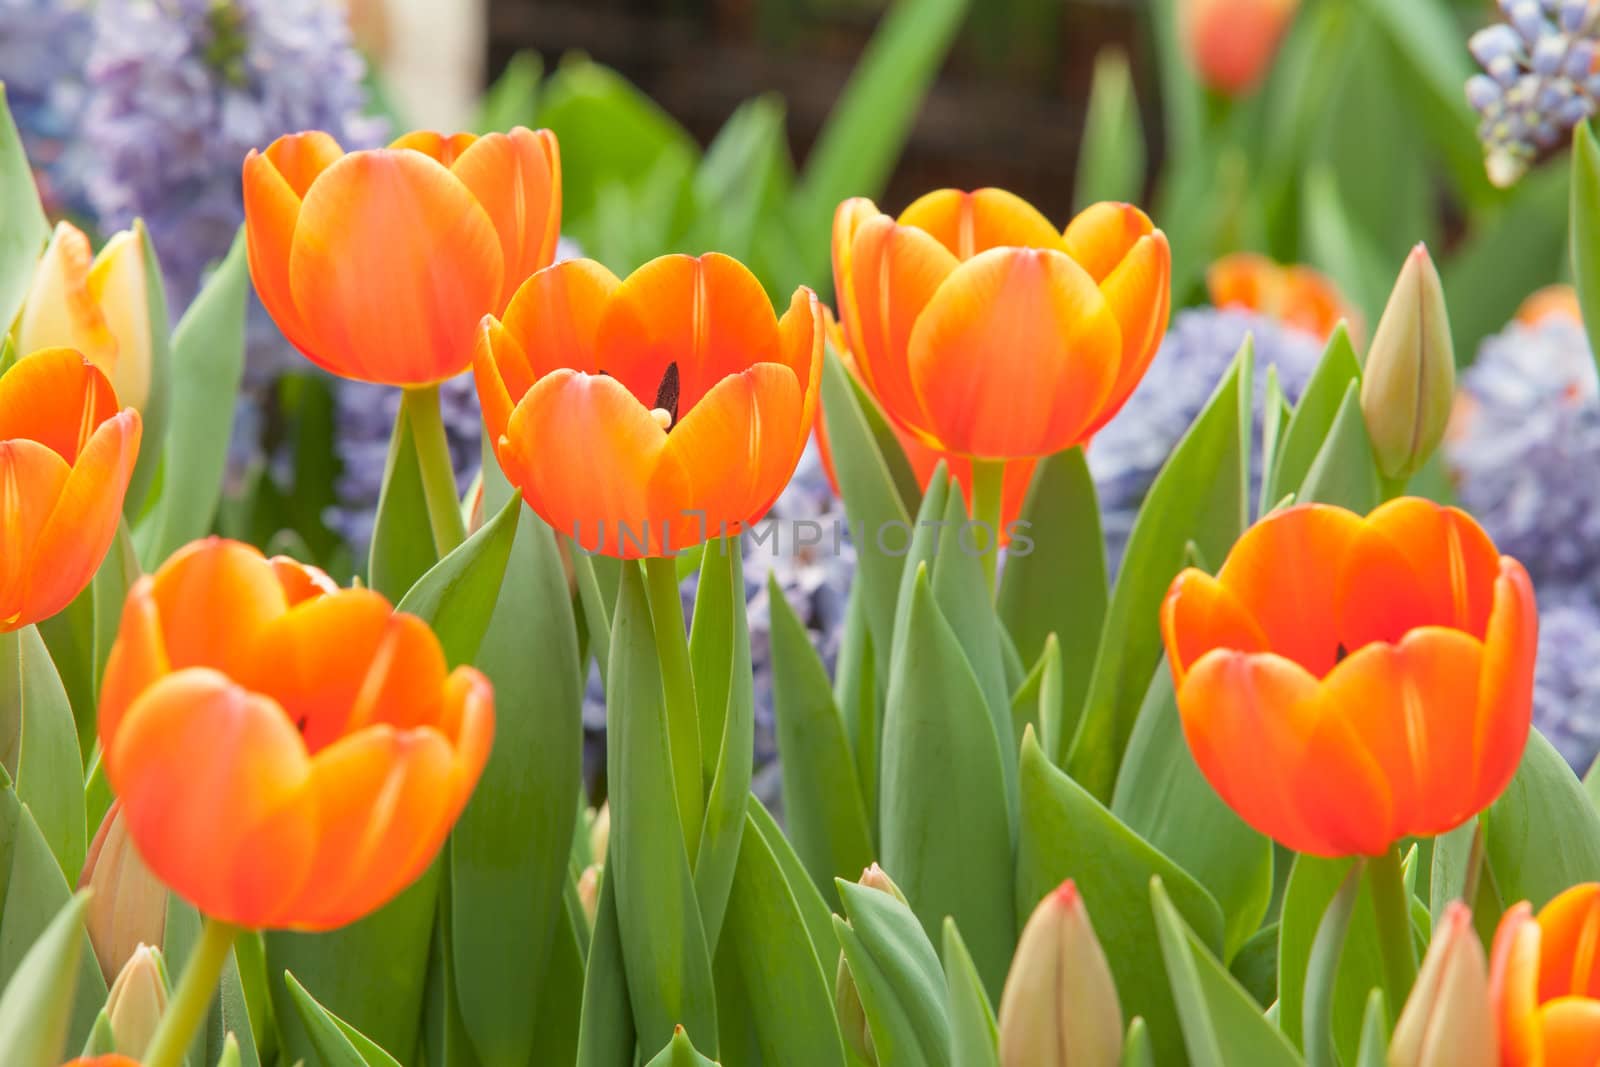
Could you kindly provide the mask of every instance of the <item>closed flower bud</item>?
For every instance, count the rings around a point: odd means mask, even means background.
[[[1415,984],[1398,1021],[1388,1052],[1389,1067],[1495,1067],[1498,1061],[1495,1017],[1490,1005],[1486,956],[1474,929],[1470,910],[1459,901],[1450,904],[1433,938]]]
[[[68,222],[59,223],[40,262],[15,327],[17,347],[22,354],[59,346],[76,349],[107,376],[121,406],[144,410],[148,398],[151,374],[151,332],[142,239],[137,231],[123,231],[111,237],[98,256],[92,256],[88,237]]]
[[[592,863],[582,871],[577,881],[576,888],[580,904],[592,929],[596,921],[600,879],[602,872],[600,866]]]
[[[87,930],[105,981],[112,982],[124,969],[139,945],[163,943],[168,900],[166,888],[150,871],[136,851],[126,831],[120,804],[112,805],[92,842],[79,885],[93,890],[86,915]]]
[[[858,991],[842,952],[838,961],[835,985],[835,1012],[843,1035],[847,1044],[870,1067],[877,1067],[878,1062],[870,1031]],[[903,904],[908,902],[900,889],[875,861],[864,870],[859,880],[859,884],[892,897]]]
[[[894,898],[902,904],[908,904],[907,899],[898,886],[880,866],[874,862],[863,871],[859,884],[886,894]]]
[[[147,945],[140,944],[112,983],[106,1004],[106,1010],[117,1049],[126,1054],[142,1054],[147,1047],[167,1006],[168,996],[165,977],[158,952]]]
[[[1106,959],[1074,883],[1069,879],[1040,902],[1023,930],[1003,991],[999,1011],[999,1046],[1001,1067],[1118,1067],[1122,1049],[1123,1021],[1117,993]]]
[[[609,803],[605,801],[591,816],[589,824],[589,839],[591,856],[594,863],[603,866],[605,862],[609,843],[610,825]]]
[[[1378,465],[1388,479],[1406,480],[1420,468],[1442,440],[1450,416],[1455,390],[1455,359],[1442,283],[1426,248],[1419,243],[1408,256],[1375,333],[1363,375],[1360,402]]]

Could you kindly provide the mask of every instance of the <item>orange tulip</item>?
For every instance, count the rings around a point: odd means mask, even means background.
[[[1537,622],[1533,590],[1522,564],[1498,554],[1490,539],[1466,513],[1415,498],[1400,498],[1362,518],[1341,508],[1309,503],[1270,514],[1240,537],[1216,578],[1191,568],[1177,576],[1162,607],[1161,624],[1186,737],[1196,762],[1218,793],[1248,824],[1293,849],[1321,856],[1382,855],[1399,837],[1443,834],[1485,807],[1504,789],[1516,770],[1529,732]]]
[[[105,673],[98,732],[108,781],[120,800],[127,830],[151,871],[206,915],[241,926],[323,930],[349,923],[380,907],[416,878],[432,860],[478,781],[493,735],[493,701],[488,681],[470,667],[448,672],[440,644],[425,624],[369,589],[337,589],[324,573],[283,558],[268,560],[250,546],[214,538],[190,544],[132,587]]]
[[[90,581],[116,536],[127,486],[137,457],[141,432],[140,416],[131,407],[120,411],[108,378],[74,349],[47,349],[21,359],[0,377],[0,632],[9,632],[52,616],[67,606]]]
[[[944,189],[924,196],[893,220],[864,198],[846,200],[836,212],[833,235],[834,274],[845,335],[863,381],[891,419],[938,451],[986,459],[1040,457],[1084,442],[1122,407],[1153,358],[1167,323],[1170,300],[1170,253],[1165,236],[1135,206],[1098,203],[1077,216],[1061,234],[1026,201],[996,188],[970,193]]]
[[[1582,326],[1582,313],[1576,290],[1570,285],[1558,284],[1545,287],[1530,295],[1520,306],[1516,314],[1516,321],[1526,326],[1539,326],[1548,321],[1566,321]]]
[[[553,260],[559,233],[561,190],[558,147],[553,133],[518,128],[507,134],[441,136],[431,132],[407,133],[388,148],[346,153],[329,134],[314,131],[281,137],[262,153],[252,150],[244,162],[243,183],[250,270],[257,293],[282,332],[312,362],[343,377],[402,386],[427,385],[459,374],[471,361],[474,326],[485,313],[499,313],[524,279]]]
[[[103,1054],[98,1056],[77,1058],[66,1063],[63,1067],[142,1067],[137,1061],[121,1054]]]
[[[812,424],[823,359],[824,327],[821,305],[809,289],[799,288],[780,320],[754,275],[733,258],[711,252],[698,258],[675,254],[652,260],[622,282],[593,260],[570,260],[538,272],[514,296],[503,322],[487,316],[481,327],[474,367],[486,427],[504,473],[541,517],[589,550],[624,558],[661,557],[723,533],[735,533],[762,517],[794,472]]]
[[[1220,308],[1241,307],[1261,314],[1322,339],[1327,338],[1342,320],[1354,334],[1360,333],[1360,316],[1346,300],[1332,280],[1312,268],[1300,265],[1282,266],[1267,257],[1254,253],[1242,252],[1223,256],[1207,270],[1207,286],[1212,304]]]
[[[1550,901],[1535,917],[1527,901],[1516,905],[1503,915],[1492,947],[1489,998],[1499,1024],[1501,1067],[1591,1067],[1600,1061],[1600,959],[1595,950],[1600,934],[1600,882],[1571,887]]]
[[[920,486],[925,491],[940,461],[945,462],[951,477],[960,485],[970,514],[973,497],[973,471],[970,459],[956,454],[941,452],[928,446],[918,437],[890,421],[889,425],[904,453]],[[1037,461],[1030,458],[1009,461],[1004,470],[999,535],[1001,545],[1009,541],[1008,529],[1020,515]],[[815,433],[820,463],[835,495],[840,496],[824,409],[817,405]],[[834,318],[825,308],[829,341],[849,372],[859,379],[855,361]]]
[[[1232,96],[1248,94],[1263,80],[1274,59],[1281,41],[1298,9],[1299,0],[1184,0],[1180,15],[1187,52],[1199,78],[1207,87]]]

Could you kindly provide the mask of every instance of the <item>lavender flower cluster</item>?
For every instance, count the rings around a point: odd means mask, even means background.
[[[1594,363],[1581,325],[1554,315],[1535,325],[1515,323],[1483,343],[1472,366],[1463,373],[1457,409],[1445,447],[1461,503],[1480,520],[1501,551],[1520,560],[1528,568],[1539,597],[1541,620],[1534,710],[1535,724],[1581,773],[1600,751],[1600,499],[1594,472],[1600,465],[1600,396]]]
[[[1600,92],[1600,74],[1594,68],[1600,44],[1600,9],[1588,0],[1498,0],[1505,21],[1480,30],[1469,40],[1469,49],[1486,73],[1473,76],[1466,85],[1467,100],[1481,116],[1479,135],[1485,149],[1487,170],[1491,181],[1500,186],[1514,185],[1541,153],[1555,148],[1579,122],[1596,113]]]
[[[89,0],[0,0],[0,82],[4,82],[9,109],[20,131],[27,156],[36,169],[45,203],[52,212],[83,213],[81,170],[84,154],[76,139],[86,86],[84,72],[94,32]]]

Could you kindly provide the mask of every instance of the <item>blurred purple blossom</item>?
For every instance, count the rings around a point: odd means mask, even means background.
[[[0,0],[0,80],[5,86],[8,106],[21,134],[26,153],[40,179],[41,191],[49,211],[79,213],[83,211],[81,180],[82,153],[76,143],[84,92],[84,70],[93,36],[93,23],[89,0]]]

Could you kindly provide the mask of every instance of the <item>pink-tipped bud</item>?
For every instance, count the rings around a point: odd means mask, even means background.
[[[1118,1067],[1122,1053],[1123,1021],[1117,992],[1109,967],[1075,884],[1069,879],[1039,902],[1023,931],[1003,989],[999,1012],[999,1046],[1001,1067]]]
[[[1470,910],[1459,901],[1450,904],[1436,930],[1417,978],[1394,1031],[1388,1054],[1389,1067],[1497,1067],[1498,1053],[1495,1014],[1490,1003],[1488,967],[1484,950],[1474,929]]]
[[[87,907],[86,927],[103,976],[108,983],[116,979],[140,944],[161,944],[164,937],[168,897],[166,888],[143,863],[126,831],[119,804],[113,804],[92,841],[78,887],[94,890]]]

